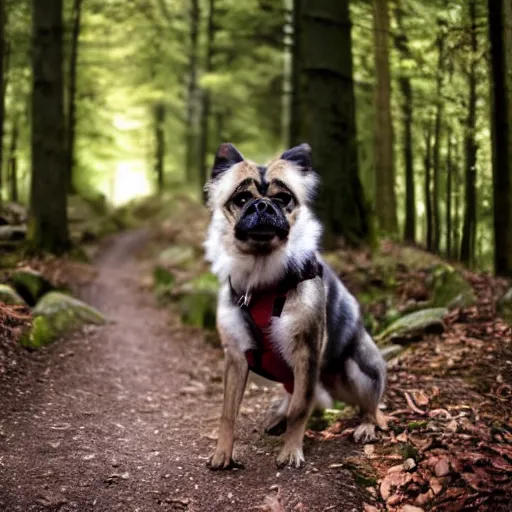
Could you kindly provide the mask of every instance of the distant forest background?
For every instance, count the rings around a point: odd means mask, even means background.
[[[476,267],[512,276],[512,86],[512,1],[501,0],[121,0],[0,0],[0,200],[30,204],[28,238],[34,247],[61,253],[69,247],[65,201],[71,193],[117,205],[143,195],[186,190],[199,198],[215,151],[221,142],[231,141],[251,160],[264,162],[289,146],[305,141],[311,143],[316,168],[324,182],[316,207],[326,226],[325,245],[373,243],[382,236],[422,245],[429,250]]]

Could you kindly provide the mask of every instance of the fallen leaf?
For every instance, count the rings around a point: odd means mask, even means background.
[[[450,472],[450,465],[447,457],[441,457],[435,465],[434,467],[434,471],[437,477],[447,476]]]

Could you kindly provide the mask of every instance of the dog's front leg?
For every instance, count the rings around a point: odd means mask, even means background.
[[[224,398],[217,445],[215,451],[209,461],[210,469],[226,469],[230,467],[234,464],[232,458],[234,435],[234,427],[236,419],[245,388],[248,374],[248,364],[246,358],[242,353],[231,348],[225,348]]]
[[[284,438],[284,444],[277,458],[277,465],[281,467],[287,465],[298,467],[305,461],[303,451],[303,439],[308,419],[312,411],[314,403],[314,392],[319,373],[317,356],[313,348],[303,339],[299,339],[293,357],[294,388],[287,415],[287,426]]]

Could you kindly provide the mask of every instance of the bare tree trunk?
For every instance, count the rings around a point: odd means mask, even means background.
[[[460,227],[461,223],[460,214],[462,189],[461,184],[460,167],[458,162],[460,161],[460,146],[459,141],[456,140],[453,148],[452,171],[452,178],[453,184],[452,186],[454,199],[453,204],[452,239],[452,251],[451,255],[452,259],[457,260],[460,256],[459,252],[460,242]]]
[[[201,132],[199,147],[200,177],[201,188],[207,180],[208,175],[209,131],[209,125],[211,106],[211,93],[207,90],[203,90],[202,97]],[[215,0],[209,0],[208,26],[207,29],[207,45],[205,67],[205,74],[212,71],[214,51],[215,27],[214,21],[215,19]]]
[[[376,112],[375,135],[375,188],[376,192],[375,203],[380,228],[386,233],[393,234],[397,232],[398,226],[396,207],[395,180],[393,150],[393,129],[391,115],[391,88],[389,68],[389,20],[387,0],[373,0],[373,14],[375,49],[375,65],[376,75],[375,98]]]
[[[413,138],[412,134],[413,120],[413,95],[410,78],[402,72],[398,80],[402,96],[401,106],[403,121],[404,138],[403,143],[403,155],[405,167],[405,175],[406,193],[405,210],[404,241],[411,243],[415,243],[416,233],[416,208],[413,157]],[[403,25],[403,11],[399,1],[396,5],[395,15],[399,31],[395,39],[395,45],[400,54],[402,59],[406,60],[412,57],[409,47],[409,43],[406,32]]]
[[[67,99],[68,103],[67,110],[67,126],[66,133],[67,137],[66,160],[67,184],[67,192],[73,194],[75,190],[73,179],[74,175],[75,161],[76,116],[76,90],[78,50],[81,19],[81,12],[82,0],[74,0],[72,16],[72,29],[69,70],[68,77],[68,92]]]
[[[426,240],[427,250],[432,251],[433,249],[433,215],[431,187],[432,157],[432,124],[429,119],[426,129],[425,136],[425,144],[424,167],[425,173],[424,190],[426,210]]]
[[[349,13],[349,0],[322,0],[320,10],[318,0],[303,0],[301,5],[300,30],[300,80],[299,97],[301,114],[299,136],[301,141],[306,141],[312,145],[314,165],[323,180],[317,207],[325,227],[325,246],[334,246],[338,237],[342,237],[346,243],[355,245],[367,242],[371,236],[367,208],[358,172],[355,115],[355,103],[352,72],[351,33]]]
[[[10,196],[10,200],[14,202],[18,202],[18,182],[17,167],[18,163],[17,154],[17,150],[19,134],[18,121],[18,116],[14,117],[13,122],[9,152],[7,170],[8,168],[8,177]]]
[[[491,124],[492,134],[493,166],[494,224],[494,256],[495,272],[500,275],[512,276],[512,96],[512,6],[510,0],[488,0],[489,30],[489,37],[491,49],[492,101]]]
[[[438,54],[438,59],[436,85],[436,106],[434,136],[433,155],[433,188],[432,192],[433,214],[433,226],[432,251],[439,254],[439,248],[441,232],[440,197],[440,167],[441,163],[440,158],[441,139],[443,116],[443,102],[442,95],[444,72],[444,63],[445,59],[444,52],[444,42],[445,38],[443,25],[439,23],[439,31],[436,43]]]
[[[450,133],[448,136],[448,144],[447,161],[446,165],[447,171],[446,196],[446,257],[450,260],[452,253],[452,183],[453,170],[452,151],[452,137]]]
[[[6,90],[5,81],[5,67],[4,56],[6,52],[5,29],[5,21],[6,11],[5,0],[0,0],[0,92],[1,96],[0,101],[0,203],[2,202],[3,192],[3,150],[4,128],[5,106],[5,94]]]
[[[165,157],[165,137],[164,128],[166,112],[166,109],[164,104],[160,102],[155,105],[154,110],[154,125],[155,147],[155,171],[157,182],[157,190],[160,195],[163,191],[164,187],[164,171],[165,165],[164,161]]]
[[[292,57],[291,65],[290,116],[289,132],[288,137],[289,138],[288,145],[292,147],[302,142],[300,139],[300,128],[301,124],[300,119],[301,115],[300,108],[300,63],[302,51],[300,46],[301,42],[301,4],[302,0],[293,0],[292,20],[293,30]]]
[[[476,165],[477,147],[475,138],[476,122],[476,105],[477,97],[476,93],[477,79],[476,73],[477,69],[477,53],[478,49],[477,38],[476,15],[476,0],[469,0],[469,15],[471,26],[470,36],[471,40],[470,70],[468,76],[469,95],[468,102],[468,114],[466,122],[464,141],[465,153],[465,205],[463,231],[461,244],[460,257],[461,261],[469,265],[474,264],[476,229]]]
[[[29,236],[33,249],[59,253],[64,252],[69,246],[67,218],[67,187],[65,162],[66,152],[65,122],[63,103],[63,41],[62,0],[33,0],[32,5],[32,60],[33,74],[31,139],[32,145],[32,172],[30,206]]]
[[[198,106],[199,102],[197,80],[198,60],[198,40],[200,17],[199,0],[190,0],[190,35],[188,63],[188,79],[187,102],[186,135],[186,160],[185,165],[186,179],[188,183],[197,183],[198,179],[197,172],[197,164]]]

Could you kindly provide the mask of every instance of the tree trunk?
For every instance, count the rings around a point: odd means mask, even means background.
[[[326,246],[334,246],[336,236],[342,236],[347,243],[355,245],[369,240],[370,228],[366,204],[358,172],[355,115],[355,101],[352,74],[351,29],[348,0],[304,0],[301,5],[300,32],[300,81],[299,98],[301,115],[298,120],[300,140],[309,142],[313,149],[314,166],[323,181],[317,206],[319,214],[324,223]]]
[[[18,121],[17,115],[13,120],[10,148],[9,147],[8,163],[7,167],[8,171],[8,179],[9,185],[10,199],[13,203],[18,201],[18,184],[17,167],[18,163],[17,154],[17,150],[19,134]]]
[[[302,0],[293,0],[292,18],[293,32],[293,36],[291,62],[291,71],[290,108],[288,142],[289,147],[295,146],[301,143],[300,136],[300,115],[300,63],[302,52],[300,45],[301,41],[301,4]]]
[[[6,48],[5,33],[5,19],[6,11],[5,0],[0,0],[0,95],[1,93],[0,102],[0,204],[2,201],[4,184],[3,175],[3,150],[4,128],[5,106],[5,95],[6,89],[4,72],[5,74],[5,66],[4,57]]]
[[[165,143],[165,139],[164,128],[166,112],[165,104],[161,103],[157,103],[154,108],[154,125],[155,147],[155,171],[157,182],[157,190],[160,195],[163,191],[164,187],[164,175]]]
[[[453,200],[453,210],[452,233],[452,251],[451,255],[452,259],[456,260],[460,258],[459,248],[460,246],[460,226],[461,222],[460,215],[462,189],[461,184],[462,182],[460,174],[460,167],[458,162],[460,161],[460,144],[456,140],[453,148],[452,171],[452,186],[454,199]]]
[[[32,0],[32,65],[33,69],[31,138],[32,150],[32,169],[29,235],[32,246],[37,250],[44,250],[58,254],[64,252],[69,246],[67,218],[67,175],[65,166],[66,146],[63,100],[63,39],[62,0]]]
[[[465,163],[465,202],[464,219],[460,255],[461,261],[469,265],[474,264],[476,228],[476,165],[477,147],[475,138],[476,122],[476,105],[477,97],[476,93],[477,79],[477,52],[478,48],[477,39],[476,14],[476,0],[469,0],[469,17],[471,25],[470,36],[471,42],[470,67],[468,75],[469,96],[468,99],[468,113],[466,123],[464,139]]]
[[[404,241],[411,243],[415,243],[416,233],[416,208],[413,159],[413,140],[412,136],[413,118],[413,95],[410,77],[402,72],[398,79],[399,85],[402,95],[401,108],[402,112],[404,137],[403,146],[403,155],[405,167],[405,179],[406,191],[405,210]],[[403,11],[399,2],[397,4],[395,13],[399,34],[395,39],[395,45],[403,60],[407,60],[412,58],[406,33],[403,24]]]
[[[436,84],[436,94],[435,98],[436,104],[433,155],[433,188],[432,192],[433,218],[433,224],[432,251],[439,254],[439,248],[441,232],[440,197],[440,154],[443,112],[443,102],[442,95],[444,72],[444,43],[445,37],[443,31],[443,27],[440,23],[436,44],[438,53],[438,58]]]
[[[447,169],[446,196],[446,258],[450,259],[452,255],[452,184],[453,169],[452,152],[452,138],[450,134],[448,137],[448,147],[446,167]]]
[[[188,79],[187,102],[186,127],[186,158],[185,167],[186,179],[189,184],[197,183],[198,179],[197,172],[197,163],[198,105],[199,100],[197,82],[198,40],[200,17],[199,0],[190,0],[190,35],[188,63]]]
[[[72,18],[72,27],[68,84],[68,92],[67,99],[68,103],[67,112],[67,125],[66,134],[67,138],[66,157],[67,187],[67,192],[73,194],[75,190],[73,179],[74,175],[75,161],[76,116],[76,95],[77,65],[78,51],[81,17],[81,10],[82,0],[74,0]]]
[[[491,126],[492,130],[494,213],[494,256],[495,272],[500,275],[512,276],[512,96],[512,6],[509,0],[488,0],[489,28],[489,35],[491,51],[492,101]]]
[[[202,92],[201,132],[199,146],[200,178],[201,188],[206,183],[208,176],[208,172],[209,164],[208,160],[209,148],[209,125],[211,105],[211,92],[207,89]],[[210,73],[212,70],[214,51],[215,27],[214,23],[215,17],[215,0],[209,0],[209,6],[206,48],[205,73]]]
[[[427,250],[432,251],[433,249],[433,215],[431,187],[432,157],[432,124],[429,119],[426,129],[425,136],[425,145],[424,166],[425,174],[424,189],[426,212],[426,242]]]
[[[396,233],[398,229],[396,206],[395,183],[393,148],[393,129],[391,115],[391,88],[389,66],[389,51],[388,47],[389,35],[389,20],[387,0],[373,0],[373,18],[375,49],[375,71],[376,75],[375,96],[376,117],[375,128],[375,203],[380,229],[387,233],[392,234]]]

